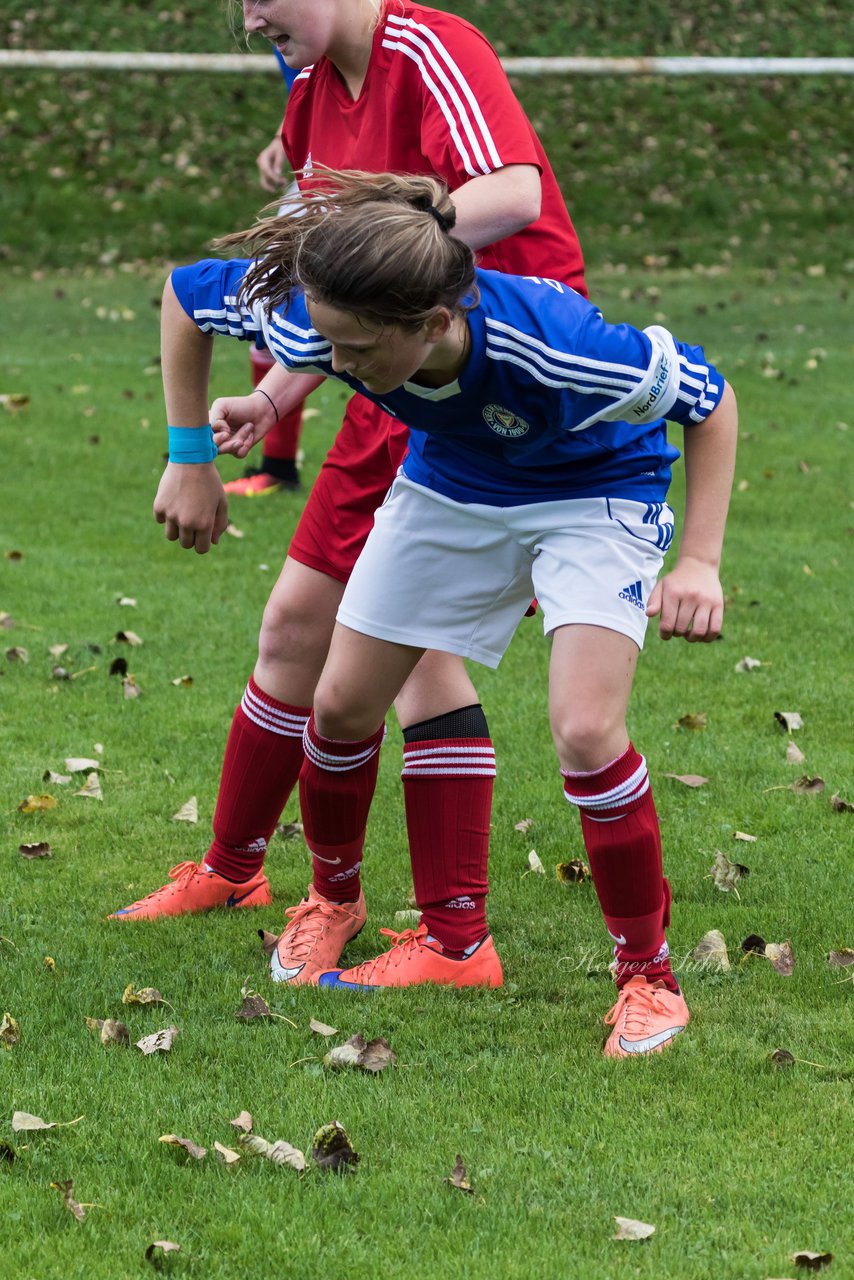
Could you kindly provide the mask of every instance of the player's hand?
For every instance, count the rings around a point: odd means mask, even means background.
[[[220,454],[228,454],[244,459],[255,444],[259,442],[273,426],[276,420],[270,401],[259,392],[246,396],[217,398],[210,407],[210,417],[215,443]]]
[[[284,184],[284,168],[285,156],[281,138],[278,133],[273,139],[256,157],[260,183],[263,189],[269,192],[274,193],[281,190]]]
[[[659,617],[659,632],[662,639],[668,640],[673,636],[680,636],[691,642],[711,642],[719,636],[722,625],[724,608],[723,593],[717,570],[707,563],[687,557],[677,562],[672,571],[657,582],[650,596],[646,610],[647,617]]]
[[[155,521],[165,525],[165,537],[171,541],[179,541],[183,548],[195,550],[197,554],[203,554],[218,542],[228,523],[228,503],[215,463],[193,464],[177,464],[169,462],[161,479],[153,507]]]

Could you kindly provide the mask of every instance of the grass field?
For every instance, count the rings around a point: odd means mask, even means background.
[[[377,1277],[430,1272],[475,1276],[757,1280],[796,1274],[788,1256],[800,1248],[834,1252],[831,1276],[854,1276],[851,1216],[852,986],[825,962],[830,949],[853,945],[851,813],[833,811],[830,794],[854,801],[850,754],[849,581],[851,514],[842,465],[850,446],[845,378],[847,298],[828,277],[754,271],[698,279],[692,270],[613,273],[602,266],[592,283],[609,317],[662,322],[705,347],[733,380],[741,401],[742,440],[724,574],[730,604],[724,640],[707,649],[649,639],[636,685],[630,729],[650,761],[676,903],[671,938],[694,1019],[690,1031],[660,1060],[615,1065],[601,1059],[602,1017],[612,999],[603,929],[591,886],[559,886],[552,867],[583,852],[549,746],[545,702],[546,645],[536,622],[524,623],[499,673],[475,671],[500,758],[493,831],[491,918],[508,984],[494,993],[413,992],[372,998],[270,987],[256,929],[277,930],[310,875],[304,845],[277,839],[268,862],[277,905],[259,912],[133,927],[104,923],[106,912],[162,881],[166,867],[204,852],[227,723],[253,661],[258,617],[300,504],[292,495],[232,508],[240,532],[202,560],[166,543],[149,513],[163,454],[155,305],[163,272],[101,271],[6,283],[6,309],[18,321],[4,348],[1,391],[30,397],[24,408],[0,413],[6,479],[0,523],[0,606],[5,647],[25,646],[30,661],[2,660],[4,888],[0,949],[2,1007],[20,1023],[21,1040],[0,1056],[6,1115],[0,1134],[18,1154],[0,1170],[5,1275],[109,1279],[146,1273],[145,1248],[159,1238],[182,1244],[162,1268],[175,1276]],[[377,928],[406,906],[409,883],[399,779],[399,735],[392,724],[365,855],[370,924],[349,952],[354,962],[378,952]],[[319,1125],[339,1119],[362,1158],[355,1175],[339,1179],[310,1167],[303,1177],[248,1155],[235,1170],[158,1144],[161,1133],[235,1146],[229,1119],[246,1107],[260,1134],[307,1150]],[[399,1062],[379,1076],[331,1072],[320,1060],[329,1046],[308,1028],[312,1016],[340,1029],[335,1045],[357,1032],[389,1039]],[[174,1022],[181,1033],[168,1056],[100,1045],[84,1017],[124,1018],[134,1039]],[[69,756],[91,756],[102,743],[103,802],[42,780]],[[305,434],[307,478],[316,470],[336,423],[340,393],[329,389]],[[759,957],[740,963],[740,941],[750,934],[792,943],[797,967],[787,979]],[[734,966],[727,974],[701,970],[689,954],[709,929],[723,930]],[[705,878],[717,848],[751,868],[735,899]],[[220,392],[246,383],[246,348],[220,343],[214,376]],[[235,1021],[246,978],[290,1023]],[[800,711],[803,765],[790,765],[776,711]],[[615,1214],[656,1225],[647,1243],[612,1242]],[[122,1006],[126,984],[159,987],[171,1009]],[[15,1108],[76,1126],[26,1134],[9,1129]],[[96,1205],[77,1223],[49,1185],[71,1177],[76,1200]],[[142,692],[128,701],[109,665],[124,654]],[[444,1183],[459,1151],[476,1194],[467,1196]],[[199,798],[198,828],[169,821],[191,794]],[[24,814],[16,806],[38,792],[59,800],[51,812]],[[822,794],[798,795],[789,786],[803,773],[826,780]],[[49,840],[54,857],[26,861],[18,844]],[[780,1070],[766,1060],[778,1046],[804,1061]],[[529,848],[537,848],[548,875],[524,875]],[[683,714],[705,712],[704,731],[675,728]],[[665,774],[704,774],[706,786],[691,790]],[[145,642],[131,650],[113,637],[130,628]],[[733,669],[746,654],[764,664],[748,674]],[[76,678],[52,678],[57,660]]]

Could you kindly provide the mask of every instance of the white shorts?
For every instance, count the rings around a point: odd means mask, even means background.
[[[641,649],[647,625],[645,607],[673,534],[673,514],[667,503],[648,503],[619,498],[580,498],[506,507],[458,503],[399,476],[375,516],[374,527],[350,577],[337,615],[338,621],[355,631],[395,643],[450,652],[496,668],[534,595],[542,610],[546,635],[566,624],[591,624],[628,635]]]

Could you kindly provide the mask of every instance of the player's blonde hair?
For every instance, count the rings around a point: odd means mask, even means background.
[[[253,228],[218,239],[214,247],[256,258],[241,286],[241,299],[248,303],[260,301],[270,307],[286,303],[294,288],[301,288],[313,299],[377,324],[416,330],[441,306],[458,313],[468,311],[476,302],[474,257],[469,247],[450,233],[457,217],[446,186],[434,178],[316,169],[304,186],[298,215],[263,217]]]

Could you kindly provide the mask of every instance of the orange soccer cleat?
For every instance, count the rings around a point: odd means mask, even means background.
[[[255,470],[250,470],[244,476],[224,484],[225,493],[231,496],[257,497],[269,495],[284,487],[283,482],[273,475]]]
[[[634,976],[621,988],[618,999],[603,1021],[614,1028],[604,1047],[605,1055],[611,1057],[628,1057],[663,1051],[687,1025],[690,1015],[681,991],[673,992],[661,981],[648,982],[643,976]]]
[[[399,933],[381,928],[380,933],[392,939],[392,948],[375,959],[346,970],[325,972],[320,978],[319,986],[363,990],[392,987],[402,987],[427,983],[459,987],[498,987],[503,985],[503,972],[491,936],[487,936],[460,960],[445,955],[439,942],[428,934],[426,927],[422,924],[416,931],[408,930]]]
[[[153,919],[221,908],[253,907],[270,905],[272,898],[269,882],[262,869],[250,880],[240,883],[232,882],[217,873],[191,861],[186,861],[178,864],[169,871],[170,882],[140,900],[111,914],[107,919]]]
[[[271,955],[270,968],[273,981],[290,983],[294,985],[317,984],[318,977],[337,963],[346,944],[360,932],[366,922],[366,909],[362,892],[355,902],[342,904],[330,902],[317,893],[313,886],[309,886],[307,898],[296,906],[288,908],[284,914],[290,920]]]

